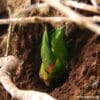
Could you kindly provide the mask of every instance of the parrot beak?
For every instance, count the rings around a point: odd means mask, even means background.
[[[44,80],[45,85],[48,87],[52,86],[51,85],[51,84],[50,80]]]
[[[50,79],[49,81],[46,75],[43,76],[40,72],[39,75],[40,79],[44,81],[44,83],[48,88],[50,85]]]

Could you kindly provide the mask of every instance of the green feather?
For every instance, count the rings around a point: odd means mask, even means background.
[[[68,54],[67,55],[68,51],[67,48],[68,50],[66,39],[64,32],[64,28],[59,28],[57,29],[52,33],[51,40],[51,49],[56,58],[59,58],[57,59],[61,60],[61,63],[62,61],[65,65],[66,61]]]
[[[40,76],[44,81],[51,80],[57,77],[59,77],[59,75],[60,75],[65,71],[67,58],[68,58],[68,49],[65,36],[64,32],[64,28],[58,28],[48,34],[47,31],[46,27],[45,29],[45,33],[44,31],[43,35],[41,49],[41,56],[42,62],[40,70]],[[54,65],[53,67],[52,69],[52,65]],[[51,69],[50,71],[48,70]]]
[[[42,64],[40,70],[40,77],[45,77],[45,75],[48,69],[49,65],[53,64],[55,62],[55,58],[50,48],[50,45],[47,32],[47,28],[45,28],[45,30],[43,34],[42,42],[41,47],[41,54]],[[43,72],[43,70],[44,70],[44,71]]]
[[[68,49],[65,36],[64,32],[64,28],[59,28],[57,29],[52,33],[50,43],[51,41],[51,49],[53,53],[56,58],[55,66],[52,72],[52,73],[49,74],[49,77],[53,77],[51,78],[56,77],[58,76],[59,78],[59,74],[60,75],[65,71],[68,55]]]

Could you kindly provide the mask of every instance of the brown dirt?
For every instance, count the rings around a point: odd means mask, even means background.
[[[72,35],[72,40],[70,44],[68,45],[71,45],[71,57],[69,63],[69,64],[72,69],[69,73],[70,73],[67,80],[66,81],[63,85],[59,87],[52,91],[51,95],[59,99],[60,100],[78,100],[77,96],[84,96],[82,95],[89,96],[93,96],[100,95],[100,36],[95,37],[95,35],[88,31],[86,33],[86,31],[84,32],[77,32]],[[99,84],[96,88],[96,86],[92,86],[94,82],[99,82]]]
[[[93,33],[88,30],[84,29],[76,28],[73,32],[68,35],[69,51],[69,61],[68,66],[69,68],[66,73],[65,77],[61,80],[60,84],[56,84],[53,86],[49,88],[45,86],[43,82],[40,80],[38,75],[40,66],[41,64],[40,53],[41,39],[43,28],[42,29],[43,26],[39,24],[27,24],[29,25],[24,25],[24,26],[20,28],[16,27],[14,33],[14,39],[16,40],[13,40],[14,45],[13,45],[10,53],[19,57],[21,64],[18,69],[18,70],[14,76],[13,75],[13,80],[16,85],[17,86],[21,89],[24,89],[29,90],[27,89],[34,90],[43,91],[48,93],[59,100],[78,100],[78,97],[76,96],[96,96],[100,95],[100,36],[97,36]],[[10,100],[11,98],[7,93],[4,88],[0,85],[0,100]],[[14,0],[15,2],[17,1],[17,3],[13,3],[18,5],[15,8],[22,4],[23,7],[24,3],[24,0]],[[93,84],[96,83],[97,81],[97,84]]]

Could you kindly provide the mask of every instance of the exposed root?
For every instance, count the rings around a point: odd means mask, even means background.
[[[11,96],[15,99],[20,100],[43,100],[41,99],[46,100],[55,100],[55,99],[47,94],[42,92],[32,91],[28,90],[30,91],[21,90],[16,87],[11,80],[11,78],[10,77],[13,72],[16,71],[18,64],[18,59],[16,57],[12,56],[6,56],[8,57],[4,57],[0,58],[0,67],[1,65],[0,74],[0,82]]]

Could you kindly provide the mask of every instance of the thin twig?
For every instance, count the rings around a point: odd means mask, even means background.
[[[76,1],[72,1],[68,0],[63,2],[65,3],[64,4],[71,7],[77,8],[88,11],[100,14],[100,10],[95,6],[89,5],[90,4],[80,3]]]
[[[28,17],[20,18],[16,18],[4,19],[0,19],[0,24],[8,24],[13,23],[18,24],[23,23],[21,24],[30,23],[35,23],[48,22],[52,22],[57,23],[71,21],[71,19],[67,17],[42,17],[38,16],[34,16],[32,17]],[[100,17],[98,16],[94,16],[92,17],[84,17],[84,20],[81,22],[86,21],[95,22],[100,22]],[[76,19],[76,21],[77,21],[77,20]],[[85,23],[86,22],[84,22],[84,23]]]
[[[13,18],[7,19],[2,19],[0,20],[0,24],[8,24],[13,23],[17,24],[22,23],[20,24],[31,23],[38,23],[47,22],[51,22],[58,23],[64,21],[62,22],[67,21],[71,20],[70,19],[66,17],[44,17],[36,16],[34,16],[32,17],[17,18]]]
[[[95,24],[95,23],[88,20],[87,20],[85,16],[83,16],[80,14],[76,12],[70,8],[66,6],[65,6],[62,4],[61,4],[60,0],[54,0],[56,1],[52,0],[41,0],[47,2],[50,6],[54,8],[66,16],[73,22],[79,25],[79,26],[83,26],[94,32],[95,32],[95,33],[100,35],[100,26]]]
[[[79,25],[82,26],[83,26],[89,29],[98,34],[100,34],[100,26],[94,23],[96,22],[100,22],[100,16],[87,17],[83,16],[80,14],[76,12],[68,7],[65,6],[58,1],[60,0],[51,1],[53,0],[43,0],[41,1],[46,1],[46,3],[40,4],[36,4],[29,7],[30,8],[23,9],[20,11],[12,15],[14,18],[8,19],[4,19],[0,20],[0,24],[3,24],[16,23],[14,24],[23,23],[21,24],[26,23],[34,23],[49,22],[60,22],[64,21],[67,22],[68,20],[74,22]],[[45,7],[50,7],[50,6],[54,8],[64,14],[65,14],[66,17],[41,17],[37,16],[31,17],[26,18],[28,17],[22,18],[17,18],[18,15],[23,14],[28,12],[34,8],[35,9],[36,7],[36,9],[40,7],[40,8]]]
[[[8,56],[10,46],[11,38],[12,28],[13,24],[11,22],[8,29],[8,31],[7,42],[6,49],[5,56]],[[8,9],[9,16],[11,19],[11,10],[9,6]]]
[[[22,23],[20,24],[31,23],[40,23],[47,22],[51,23],[51,22],[55,23],[66,22],[70,21],[74,22],[79,25],[82,26],[86,27],[87,28],[100,35],[100,26],[94,23],[95,22],[100,22],[100,17],[99,16],[89,17],[82,17],[82,18],[78,16],[76,16],[76,20],[73,16],[72,18],[68,17],[45,17],[33,16],[35,17],[30,17],[20,18],[16,18],[4,19],[0,20],[0,24],[8,24],[13,23],[17,24]]]
[[[9,52],[10,42],[11,38],[11,34],[12,24],[10,24],[8,30],[7,42],[6,49],[5,56],[7,56]]]

